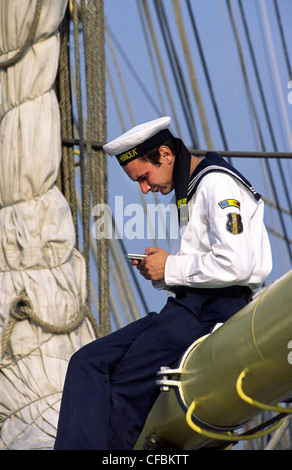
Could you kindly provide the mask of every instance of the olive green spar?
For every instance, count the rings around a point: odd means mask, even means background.
[[[203,436],[190,428],[186,421],[186,409],[195,401],[196,405],[193,417],[194,422],[200,426],[210,425],[218,433],[238,428],[263,411],[243,401],[236,389],[236,382],[241,372],[247,368],[249,372],[243,380],[242,387],[245,394],[253,399],[268,405],[276,405],[292,396],[292,362],[288,357],[292,347],[292,270],[266,288],[247,306],[198,344],[194,343],[186,352],[176,370],[167,372],[167,380],[177,380],[178,385],[160,394],[149,415],[144,428],[134,449],[142,449],[150,436],[154,435],[158,440],[167,442],[181,449],[195,449],[207,446],[211,439]]]

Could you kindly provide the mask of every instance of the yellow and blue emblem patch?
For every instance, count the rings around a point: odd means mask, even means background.
[[[226,199],[218,203],[221,208],[224,209],[228,207],[234,206],[238,208],[240,208],[240,202],[236,200],[232,199]]]

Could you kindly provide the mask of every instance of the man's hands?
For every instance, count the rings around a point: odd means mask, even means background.
[[[159,248],[150,247],[145,249],[145,253],[148,257],[139,261],[137,260],[132,260],[131,264],[137,267],[143,277],[148,280],[157,281],[164,279],[164,271],[166,260],[169,255],[170,254],[163,249]]]

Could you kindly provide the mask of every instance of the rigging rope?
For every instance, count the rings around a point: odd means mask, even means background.
[[[93,70],[95,82],[93,117],[94,127],[94,133],[100,141],[106,140],[106,103],[105,78],[106,74],[105,65],[105,49],[104,45],[105,39],[104,35],[105,29],[104,21],[103,0],[96,0],[94,8],[94,18],[92,35],[96,35],[96,43],[94,51],[95,59],[93,63]],[[109,253],[109,240],[105,237],[97,241],[98,270],[99,308],[99,321],[101,334],[104,335],[111,333],[110,308]],[[108,188],[107,183],[108,179],[107,168],[107,159],[103,151],[100,150],[95,153],[93,161],[93,205],[100,204],[104,204],[108,202]]]
[[[204,56],[202,47],[198,32],[198,30],[195,22],[195,18],[189,0],[186,2],[191,22],[193,30],[196,40],[198,48],[201,61],[210,93],[211,99],[216,117],[220,132],[221,137],[223,142],[223,146],[226,151],[228,148],[227,141],[223,127],[222,121],[220,116],[213,89],[205,58]]]
[[[183,48],[188,69],[191,83],[194,95],[198,109],[201,121],[201,123],[206,140],[207,145],[210,150],[214,149],[212,141],[206,115],[203,104],[201,94],[199,88],[198,81],[196,76],[195,69],[190,50],[185,32],[181,10],[179,4],[176,0],[173,0],[173,8],[175,13],[178,29],[180,35]]]
[[[288,49],[286,43],[283,29],[281,19],[279,10],[278,5],[276,0],[274,0],[274,5],[276,13],[278,25],[280,33],[282,43],[282,47],[284,52],[285,59],[287,67],[289,78],[292,79],[292,67],[290,63],[288,53]]]
[[[89,229],[88,222],[90,215],[90,206],[88,202],[87,177],[85,156],[87,145],[84,140],[83,98],[82,92],[81,75],[81,69],[79,29],[79,22],[78,5],[76,0],[72,0],[70,3],[70,10],[72,15],[73,23],[74,51],[75,64],[76,84],[77,117],[78,115],[77,123],[80,142],[79,141],[80,161],[81,187],[82,211],[83,245],[83,255],[85,260],[86,272],[86,278],[87,296],[90,291],[90,280],[89,257]],[[87,305],[89,305],[89,295],[87,298]]]
[[[58,77],[56,81],[58,86],[59,102],[61,122],[61,128],[62,136],[66,139],[73,139],[73,122],[71,98],[69,64],[70,61],[68,48],[69,40],[69,26],[68,9],[60,27],[61,35],[61,41],[59,65]],[[76,240],[76,244],[78,247],[78,234],[76,202],[75,179],[74,156],[73,147],[67,147],[62,142],[62,158],[56,183],[59,188],[64,195],[68,202],[72,213],[72,217],[75,228]]]
[[[101,148],[92,144],[97,141],[104,142],[106,138],[105,72],[104,41],[104,27],[103,4],[102,0],[93,0],[77,2],[77,0],[72,0],[69,5],[73,26],[74,47],[76,86],[77,118],[75,118],[79,141],[79,156],[81,181],[82,225],[82,237],[83,247],[82,252],[86,265],[87,309],[91,312],[91,291],[92,287],[90,265],[90,241],[91,207],[100,204],[106,204],[108,199],[107,178],[107,161]],[[111,332],[110,312],[109,259],[109,241],[105,238],[96,241],[99,301],[98,313],[99,317],[99,335],[103,336]],[[74,172],[73,148],[69,154],[71,175],[70,182],[70,189],[65,186],[64,195],[70,199],[70,191],[76,191]],[[63,143],[73,137],[72,114],[67,112],[61,114],[64,132],[67,131],[66,120],[70,116],[70,129],[64,136]],[[84,64],[80,56],[80,40],[83,36]],[[83,101],[83,65],[85,72],[85,107]],[[69,66],[69,61],[60,64],[60,70]],[[66,152],[63,152],[63,169],[66,164]],[[67,79],[67,93],[70,93],[70,83]],[[71,204],[76,207],[76,194]],[[77,221],[76,223],[76,233],[78,233]]]
[[[160,103],[161,109],[160,107],[161,110],[158,115],[167,115],[166,109],[160,84],[159,79],[158,71],[156,66],[155,63],[153,53],[152,55],[150,40],[148,36],[147,28],[145,18],[142,11],[141,4],[142,3],[138,3],[138,10],[142,27],[143,33],[145,40],[146,45],[149,58],[151,64],[151,68],[154,80]]]
[[[161,28],[161,32],[163,37],[169,60],[172,71],[176,85],[178,94],[183,108],[184,113],[184,117],[189,131],[190,137],[194,145],[198,146],[198,136],[196,127],[190,102],[186,84],[174,45],[174,42],[171,35],[164,8],[160,0],[155,0],[154,5]]]
[[[153,44],[159,67],[161,75],[165,88],[168,100],[177,130],[179,135],[181,135],[181,132],[179,122],[170,90],[165,69],[163,63],[161,53],[158,44],[157,36],[156,35],[151,16],[146,0],[142,0],[142,3],[144,11],[144,15],[146,19],[151,37]]]

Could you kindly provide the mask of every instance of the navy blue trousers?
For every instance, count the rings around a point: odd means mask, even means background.
[[[241,296],[230,297],[230,295],[217,297],[209,294],[188,292],[180,298],[171,297],[159,314],[153,312],[117,331],[94,341],[83,347],[73,355],[69,363],[64,386],[55,445],[55,450],[130,450],[134,447],[148,415],[160,391],[156,384],[156,375],[161,366],[175,366],[186,349],[198,338],[209,333],[216,323],[225,321],[246,305],[247,301]]]

